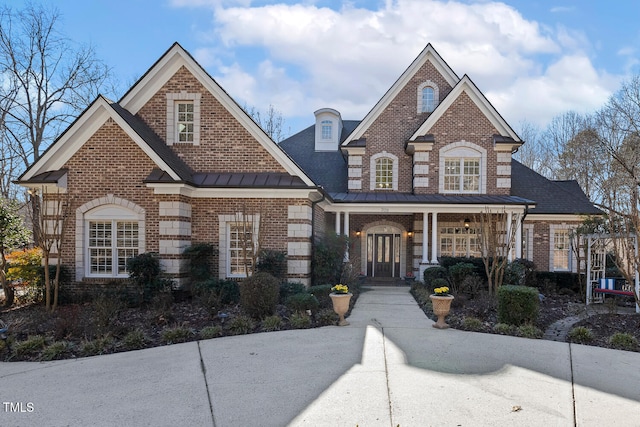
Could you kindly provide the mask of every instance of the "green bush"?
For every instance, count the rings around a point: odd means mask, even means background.
[[[105,335],[105,336],[91,340],[83,342],[80,347],[80,351],[83,356],[92,356],[104,354],[108,353],[111,349],[114,342],[113,338],[109,335]]]
[[[284,280],[287,274],[287,256],[286,252],[269,249],[265,249],[260,252],[258,259],[256,271],[270,274],[281,281]]]
[[[237,304],[240,300],[240,291],[238,283],[230,280],[211,279],[205,281],[194,283],[191,290],[201,303],[208,309],[210,313],[215,314],[224,305],[230,305]]]
[[[536,326],[529,323],[521,325],[517,328],[517,335],[521,337],[533,339],[539,339],[543,337],[543,331],[536,327]]]
[[[539,294],[537,289],[529,287],[508,285],[502,285],[498,291],[498,322],[505,323],[518,326],[524,323],[534,323],[537,317],[539,308]]]
[[[475,267],[472,263],[463,262],[452,265],[448,270],[451,280],[451,288],[452,293],[458,293],[461,289],[463,281],[468,277],[475,274]]]
[[[271,331],[275,331],[280,330],[280,329],[282,325],[282,318],[278,315],[274,315],[272,316],[268,316],[262,320],[262,328],[266,331],[270,332]]]
[[[261,273],[259,272],[244,280],[240,285],[240,300],[241,306],[249,316],[255,319],[260,319],[274,314],[277,306],[279,295],[279,281],[273,276],[267,273]]]
[[[304,284],[299,282],[282,282],[280,285],[279,302],[284,304],[289,296],[301,293],[306,292],[306,288]]]
[[[538,271],[536,273],[537,283],[547,283],[554,288],[555,292],[560,292],[564,289],[570,290],[574,293],[579,293],[580,291],[579,277],[577,273],[567,272],[548,272]]]
[[[195,333],[192,329],[181,326],[175,327],[163,330],[161,334],[161,339],[163,343],[168,344],[172,344],[185,342],[195,335]]]
[[[255,329],[255,324],[251,317],[241,315],[232,319],[229,323],[229,328],[230,332],[234,335],[242,335],[251,333]]]
[[[41,335],[35,335],[27,338],[27,340],[21,341],[13,345],[12,349],[14,354],[19,358],[37,355],[40,351],[44,349],[46,344],[45,337]]]
[[[144,348],[146,346],[147,340],[143,331],[139,329],[137,329],[127,333],[122,340],[122,345],[124,349],[129,350],[136,350]]]
[[[200,337],[203,339],[210,339],[215,338],[221,336],[223,331],[222,327],[218,325],[213,325],[215,326],[208,326],[204,328],[200,331]]]
[[[64,358],[65,354],[70,350],[71,344],[67,341],[57,341],[44,348],[41,354],[41,360],[47,361],[56,360]]]
[[[161,268],[159,258],[157,253],[148,252],[150,253],[143,253],[128,259],[126,264],[130,279],[137,288],[142,302],[149,302],[153,296],[162,291],[166,291],[167,282],[160,280]]]
[[[537,278],[535,269],[535,265],[532,261],[525,259],[516,259],[508,264],[505,270],[505,274],[503,283],[506,284],[535,287],[537,284]]]
[[[310,317],[306,313],[294,312],[290,317],[290,323],[293,329],[305,329],[310,327],[312,323]]]
[[[468,263],[474,265],[474,272],[486,281],[486,276],[484,264],[482,258],[454,257],[440,257],[439,260],[440,266],[448,270],[452,266],[461,263]]]
[[[482,330],[483,326],[483,322],[479,319],[474,317],[465,317],[462,323],[462,326],[464,330],[473,331],[478,331]]]
[[[184,251],[184,255],[190,260],[190,271],[191,279],[195,282],[205,281],[211,278],[215,269],[215,257],[218,253],[217,247],[209,243],[197,243],[187,247]]]
[[[589,343],[593,341],[594,337],[593,333],[589,328],[582,326],[572,328],[567,335],[567,341],[575,343]]]
[[[429,288],[431,291],[436,288],[445,287],[449,287],[450,284],[449,283],[446,279],[440,278],[436,278],[438,279],[434,279],[431,283],[431,285]]]
[[[509,335],[513,334],[513,326],[503,323],[498,323],[494,325],[493,330],[495,333],[505,335]]]
[[[329,295],[331,292],[332,285],[315,285],[317,286],[312,286],[308,288],[307,293],[314,295],[317,299],[321,308],[332,308],[332,303],[331,299]]]
[[[316,314],[316,321],[318,325],[323,326],[335,325],[339,319],[338,315],[331,309],[326,308],[319,310]]]
[[[446,279],[448,275],[448,270],[440,265],[436,267],[431,267],[426,269],[423,274],[423,279],[425,286],[432,289],[435,287],[432,282],[437,279]]]
[[[286,306],[292,310],[298,312],[304,312],[308,310],[314,311],[318,310],[319,306],[318,299],[314,295],[307,293],[300,293],[291,296],[287,298],[286,302]]]
[[[614,348],[624,350],[632,351],[638,349],[638,341],[636,337],[628,333],[623,333],[619,332],[614,334],[610,337],[608,341],[610,345]]]
[[[333,233],[328,233],[322,241],[316,242],[314,249],[312,261],[312,281],[314,285],[326,283],[340,283],[344,266],[344,257],[347,246],[347,240],[346,236]]]

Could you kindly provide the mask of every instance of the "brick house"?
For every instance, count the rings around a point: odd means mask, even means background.
[[[529,257],[542,269],[571,269],[571,255],[566,246],[567,231],[586,214],[599,214],[575,182],[551,182],[510,158],[522,142],[466,75],[460,80],[429,44],[362,121],[343,121],[338,111],[328,108],[315,111],[317,123],[277,145],[179,44],[175,43],[117,103],[99,96],[18,180],[21,185],[43,194],[45,201],[68,195],[69,213],[59,260],[73,271],[76,285],[90,287],[127,277],[126,258],[144,252],[158,252],[165,271],[179,284],[188,282],[188,266],[183,253],[185,247],[202,241],[218,246],[217,273],[220,278],[245,277],[243,249],[253,249],[259,237],[261,248],[287,251],[288,279],[310,283],[313,241],[331,229],[350,236],[349,254],[369,277],[400,277],[411,271],[418,275],[444,255],[478,255],[473,225],[464,221],[486,208],[527,214],[521,225],[513,257]]]

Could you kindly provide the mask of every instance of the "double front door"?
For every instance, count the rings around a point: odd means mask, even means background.
[[[367,237],[367,274],[374,277],[399,277],[400,273],[400,234],[369,234]]]

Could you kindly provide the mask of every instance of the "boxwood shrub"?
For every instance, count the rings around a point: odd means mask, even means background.
[[[498,322],[518,326],[527,323],[534,323],[537,317],[539,308],[539,294],[537,289],[532,287],[508,285],[502,285],[498,291]]]

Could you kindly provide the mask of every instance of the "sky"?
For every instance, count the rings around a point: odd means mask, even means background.
[[[271,105],[283,115],[286,135],[295,133],[314,123],[314,110],[327,107],[337,109],[344,119],[361,120],[429,42],[460,77],[467,74],[516,132],[525,122],[543,129],[553,117],[571,111],[590,113],[601,107],[626,78],[640,73],[640,2],[636,0],[508,0],[504,1],[462,0],[454,1],[412,0],[42,0],[38,2],[56,7],[61,15],[61,31],[74,42],[94,45],[97,57],[111,67],[122,89],[120,95],[148,70],[175,41],[179,42],[240,105],[264,111]],[[14,0],[10,4],[18,9],[24,0]]]

